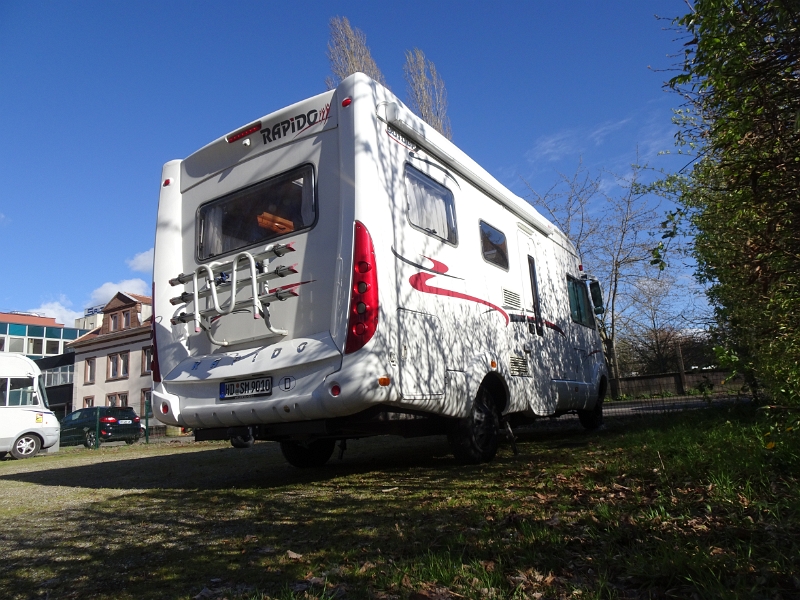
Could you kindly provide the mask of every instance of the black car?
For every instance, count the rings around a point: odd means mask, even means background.
[[[70,445],[83,443],[88,449],[94,447],[96,432],[98,428],[98,410],[100,442],[117,441],[124,441],[129,444],[135,443],[141,437],[140,418],[131,407],[89,407],[72,412],[61,421],[60,445]]]

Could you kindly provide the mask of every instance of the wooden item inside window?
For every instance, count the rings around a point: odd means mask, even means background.
[[[286,233],[294,231],[294,225],[292,221],[283,218],[266,212],[265,212],[257,216],[258,225],[262,228],[271,230],[279,234]]]

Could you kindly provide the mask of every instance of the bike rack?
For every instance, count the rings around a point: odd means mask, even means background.
[[[296,265],[278,266],[271,271],[267,270],[269,262],[295,250],[292,243],[269,245],[262,252],[254,254],[244,251],[238,253],[232,260],[199,265],[191,274],[182,273],[168,282],[173,286],[192,284],[192,290],[170,299],[172,305],[186,305],[193,304],[194,312],[183,312],[170,320],[172,324],[193,322],[196,334],[203,330],[212,344],[225,347],[230,345],[288,335],[286,330],[274,328],[270,322],[269,303],[276,301],[282,301],[300,296],[295,290],[278,288],[270,291],[268,281],[297,273]],[[254,319],[263,318],[267,329],[265,334],[233,341],[215,339],[211,331],[212,323],[226,315],[251,309]],[[236,297],[240,286],[251,286],[252,295],[249,299],[237,302]],[[200,299],[210,297],[212,301],[212,308],[200,309]],[[220,304],[218,292],[230,292],[230,297],[226,303]],[[259,286],[263,286],[263,292],[259,294]],[[240,282],[240,271],[245,272]],[[244,262],[244,269],[239,265]]]

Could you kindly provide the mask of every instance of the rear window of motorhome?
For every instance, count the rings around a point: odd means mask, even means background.
[[[408,219],[413,226],[432,236],[454,245],[458,242],[453,194],[446,188],[413,167],[406,165],[405,174]]]
[[[509,263],[506,237],[501,231],[480,220],[480,231],[482,255],[487,262],[505,270],[509,269]]]
[[[305,165],[245,188],[201,206],[198,211],[197,228],[198,259],[204,260],[307,229],[313,226],[316,218],[316,205],[313,166]]]
[[[569,277],[567,279],[568,291],[571,315],[573,321],[580,324],[591,328],[595,328],[595,318],[591,305],[586,284],[582,281]]]
[[[0,406],[17,406],[38,405],[38,401],[34,394],[33,378],[0,378]]]

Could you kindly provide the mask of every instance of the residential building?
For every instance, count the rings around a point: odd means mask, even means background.
[[[56,322],[54,318],[40,316],[32,313],[14,312],[5,313],[0,311],[0,351],[23,353],[34,359],[61,354],[66,351],[66,345],[70,342],[87,333],[87,329],[68,327]]]
[[[152,348],[151,335],[152,301],[149,297],[119,291],[103,308],[102,325],[70,343],[68,347],[75,352],[72,410],[90,406],[132,406],[140,416],[145,417],[145,404],[150,401]]]

